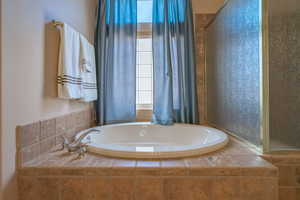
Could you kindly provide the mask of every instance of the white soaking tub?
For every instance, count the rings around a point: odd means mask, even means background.
[[[169,158],[184,157],[205,154],[223,148],[228,142],[228,136],[222,131],[209,127],[197,125],[179,124],[175,124],[171,126],[164,126],[148,123],[128,123],[124,124],[120,124],[102,126],[91,128],[100,130],[100,132],[91,132],[83,141],[84,143],[88,143],[88,151],[99,154],[108,156],[124,158]],[[77,135],[77,138],[86,131],[86,130]]]

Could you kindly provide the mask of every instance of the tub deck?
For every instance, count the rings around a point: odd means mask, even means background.
[[[136,200],[189,200],[206,199],[210,200],[227,199],[241,199],[245,200],[249,199],[276,200],[278,197],[278,172],[277,168],[262,158],[244,144],[231,137],[230,143],[224,149],[208,154],[197,157],[193,157],[181,159],[140,160],[111,158],[92,154],[87,154],[83,159],[76,159],[77,155],[59,151],[53,151],[43,155],[38,159],[26,163],[18,170],[19,180],[19,188],[21,200],[33,200],[37,199],[50,200],[71,200],[77,199],[90,200],[94,199],[113,200],[131,199]]]

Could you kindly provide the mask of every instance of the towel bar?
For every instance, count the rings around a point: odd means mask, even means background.
[[[59,26],[63,26],[63,23],[59,21],[52,20],[52,25],[56,27]]]

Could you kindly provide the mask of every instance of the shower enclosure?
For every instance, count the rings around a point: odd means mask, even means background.
[[[206,77],[207,103],[207,121],[211,125],[224,130],[252,144],[265,152],[280,150],[300,150],[300,3],[295,0],[228,0],[215,19],[206,29]]]

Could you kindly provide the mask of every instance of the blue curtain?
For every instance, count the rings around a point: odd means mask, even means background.
[[[98,122],[100,125],[113,123],[134,121],[136,117],[136,50],[137,16],[137,4],[136,0],[99,0],[97,25],[95,38],[96,58],[97,69],[98,89],[98,94],[99,98],[96,104],[97,118]]]
[[[190,0],[153,0],[153,51],[154,85],[153,122],[165,125],[169,125],[175,122],[188,123],[198,123],[198,113],[196,87],[196,80],[195,53],[193,29],[193,20],[192,9]]]

